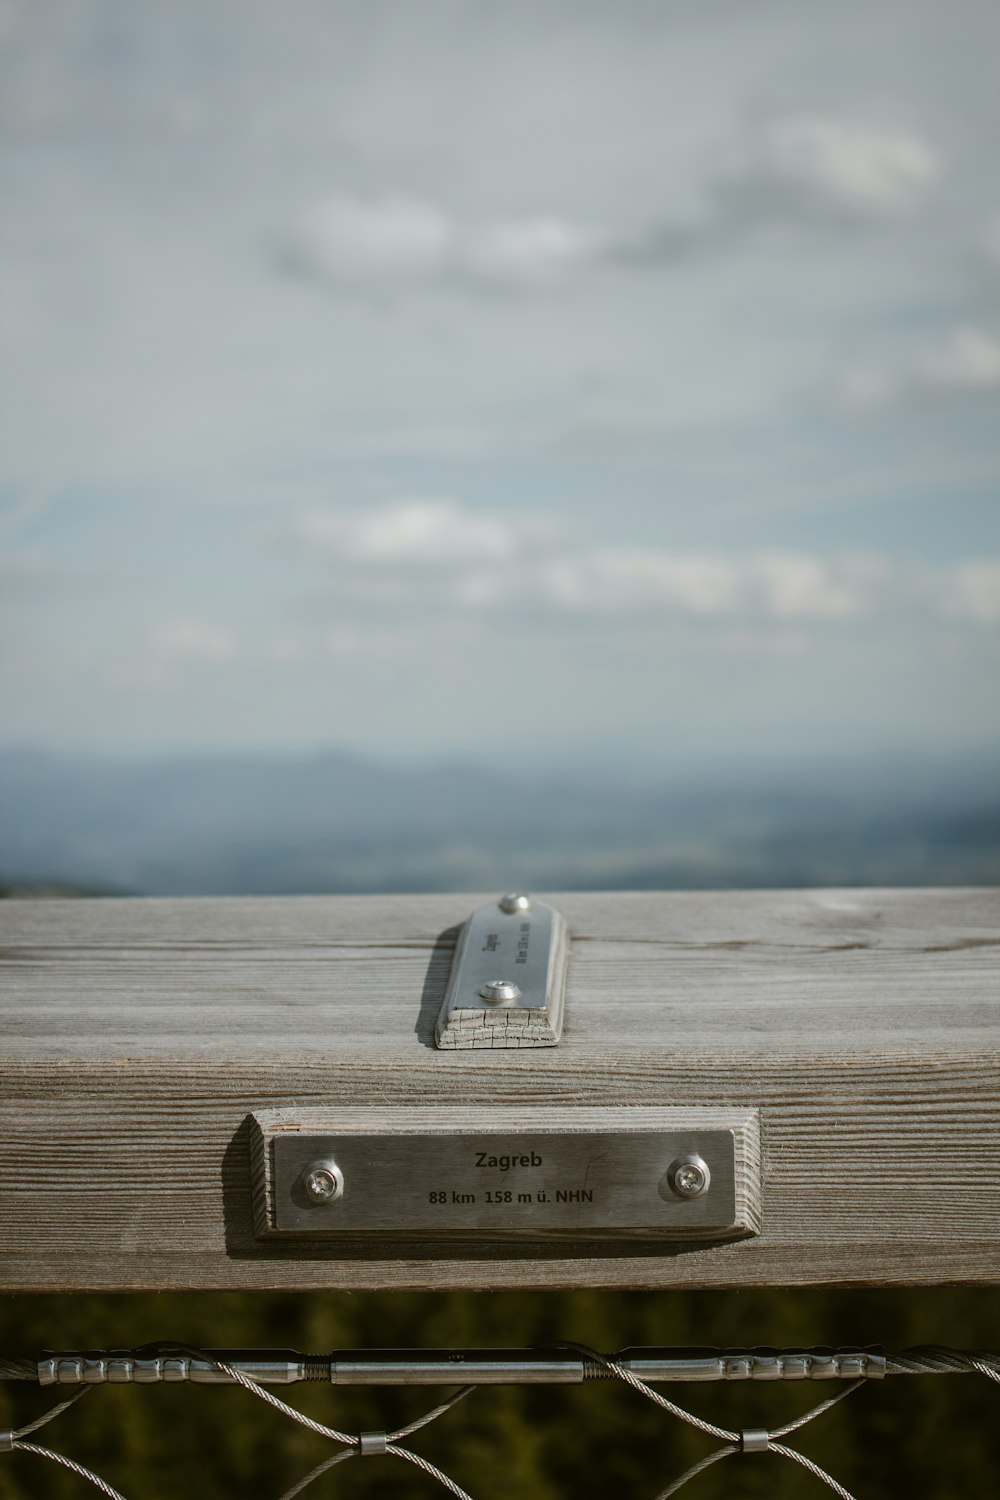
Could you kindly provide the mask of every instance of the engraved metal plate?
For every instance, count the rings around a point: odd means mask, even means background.
[[[431,1109],[376,1111],[369,1122],[359,1109],[338,1125],[259,1114],[258,1170],[264,1178],[258,1198],[258,1233],[318,1236],[501,1237],[606,1237],[720,1238],[755,1232],[756,1224],[756,1119],[751,1113],[728,1115],[649,1108],[550,1110],[539,1107],[516,1113],[527,1116],[517,1129],[486,1117],[480,1130],[447,1128],[447,1111]],[[337,1196],[314,1198],[310,1190],[325,1193],[334,1181]],[[387,1112],[395,1116],[388,1131],[383,1124]]]
[[[556,1045],[562,1031],[567,953],[566,930],[560,914],[551,907],[524,896],[509,895],[476,910],[464,925],[456,949],[449,985],[436,1028],[437,1046],[448,1049],[535,1047]]]

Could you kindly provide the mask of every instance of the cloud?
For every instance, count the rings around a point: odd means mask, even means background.
[[[984,239],[984,244],[987,255],[994,265],[1000,268],[1000,211],[991,218]]]
[[[874,126],[845,119],[799,116],[773,120],[720,185],[720,193],[767,216],[815,214],[881,219],[908,213],[921,205],[941,173],[939,155],[917,134],[896,128]]]
[[[277,530],[278,538],[331,557],[377,567],[409,566],[443,568],[466,564],[506,562],[535,541],[552,535],[560,529],[549,519],[511,513],[495,514],[473,511],[448,497],[406,497],[366,510],[313,509]]]
[[[430,604],[442,611],[623,619],[678,618],[726,623],[831,624],[893,616],[962,619],[989,624],[1000,618],[1000,564],[967,562],[948,569],[920,568],[871,554],[820,555],[808,552],[775,550],[736,554],[595,542],[544,515],[491,513],[471,509],[454,499],[402,499],[367,511],[329,510],[306,513],[281,529],[280,539],[322,559],[340,604],[350,599],[387,611]]]
[[[312,206],[289,238],[287,252],[291,266],[336,282],[374,285],[397,281],[421,281],[441,275],[448,269],[454,253],[455,225],[442,211],[429,203],[397,196],[366,200],[337,196]]]
[[[164,623],[153,632],[149,641],[150,656],[158,663],[169,666],[195,662],[219,664],[229,661],[237,655],[237,644],[233,635],[225,629],[192,619],[182,619]]]
[[[511,287],[527,288],[545,286],[563,278],[575,270],[611,257],[614,247],[610,236],[555,216],[488,222],[477,232],[470,235],[463,247],[461,266],[466,273],[484,281]]]
[[[11,539],[31,525],[51,503],[52,497],[48,491],[38,491],[23,497],[8,510],[0,512],[0,541],[6,546]]]
[[[986,562],[961,565],[951,570],[947,587],[944,594],[944,613],[988,624],[1000,624],[1000,563]]]
[[[885,368],[858,365],[847,371],[839,382],[839,395],[843,404],[849,411],[866,414],[873,413],[892,406],[897,399],[900,390],[898,377]]]
[[[346,286],[376,287],[397,284],[417,285],[447,279],[496,288],[526,290],[552,285],[581,267],[598,262],[610,248],[605,235],[556,215],[491,220],[468,224],[428,201],[396,196],[365,198],[334,196],[309,208],[283,245],[282,262],[287,268]]]
[[[736,604],[740,584],[729,561],[708,555],[687,556],[628,548],[597,549],[578,558],[558,558],[542,568],[539,581],[542,593],[558,608],[603,613],[634,612],[665,605],[699,616],[730,611]]]
[[[762,556],[751,565],[746,582],[752,602],[769,615],[784,619],[841,619],[867,612],[871,608],[873,588],[883,571],[874,559],[829,562],[815,557],[790,554],[775,554]]]
[[[605,620],[697,620],[742,628],[757,624],[798,627],[898,621],[962,620],[983,625],[1000,624],[1000,562],[964,563],[937,569],[897,563],[876,555],[821,556],[807,553],[776,551],[736,555],[603,546],[582,550],[573,555],[550,555],[517,567],[464,569],[455,577],[450,597],[458,604],[485,611],[519,609]]]
[[[870,561],[828,562],[808,555],[773,553],[738,559],[719,554],[688,554],[651,550],[602,548],[577,559],[557,560],[541,572],[542,591],[556,608],[602,614],[627,614],[669,611],[699,617],[762,616],[778,619],[839,619],[863,613],[870,607],[872,582],[879,569]]]
[[[830,228],[883,224],[904,218],[921,208],[940,177],[944,166],[936,149],[914,132],[836,117],[784,116],[750,130],[705,176],[703,208],[683,218],[663,217],[613,244],[614,259],[639,265],[687,259],[706,252],[726,252],[741,249],[748,235],[767,227],[822,226]]]
[[[1000,340],[983,330],[973,327],[966,327],[957,330],[938,346],[928,349],[917,364],[917,379],[926,389],[975,393],[997,389],[1000,385]]]
[[[327,655],[336,660],[347,660],[353,658],[378,658],[390,660],[421,654],[423,643],[415,636],[413,631],[397,626],[375,629],[369,623],[363,628],[341,623],[326,632],[321,643]]]
[[[915,132],[840,118],[786,115],[754,128],[704,175],[702,210],[682,216],[648,210],[645,222],[593,225],[556,213],[469,220],[427,199],[396,195],[354,196],[336,193],[309,206],[280,238],[279,267],[344,288],[416,287],[437,284],[525,292],[556,288],[576,273],[603,266],[650,267],[705,251],[738,249],[746,232],[769,224],[877,222],[901,218],[919,208],[942,173],[939,154]]]
[[[859,366],[847,372],[841,384],[841,395],[848,409],[867,414],[934,400],[952,400],[982,397],[1000,391],[1000,339],[989,330],[971,325],[957,328],[917,350],[908,361],[895,367]]]

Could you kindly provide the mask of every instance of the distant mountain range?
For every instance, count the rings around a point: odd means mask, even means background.
[[[982,753],[940,762],[892,759],[786,770],[688,772],[663,779],[511,773],[466,763],[413,768],[335,751],[308,755],[213,755],[134,759],[0,750],[0,885],[154,894],[324,893],[503,888],[706,888],[849,884],[1000,884],[1000,755]]]

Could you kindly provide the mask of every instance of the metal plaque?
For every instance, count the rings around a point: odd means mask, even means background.
[[[567,955],[566,931],[558,911],[523,894],[508,894],[476,910],[463,927],[456,949],[449,985],[436,1028],[436,1040],[440,1048],[499,1048],[553,1046],[558,1042],[562,1027]]]
[[[470,1133],[437,1129],[372,1133],[354,1129],[324,1131],[264,1128],[262,1163],[267,1178],[261,1232],[332,1236],[397,1235],[427,1237],[450,1235],[545,1237],[564,1234],[587,1237],[658,1236],[670,1239],[721,1237],[750,1232],[745,1190],[746,1124],[724,1128],[571,1129],[486,1130]]]

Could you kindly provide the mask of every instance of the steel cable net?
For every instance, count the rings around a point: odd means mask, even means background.
[[[842,1500],[857,1500],[834,1476],[783,1439],[814,1421],[872,1379],[886,1375],[979,1374],[1000,1385],[1000,1351],[959,1351],[940,1346],[923,1346],[892,1355],[873,1350],[831,1357],[831,1351],[629,1351],[606,1355],[582,1345],[564,1344],[545,1351],[521,1351],[527,1358],[508,1360],[507,1381],[572,1383],[573,1378],[618,1380],[671,1416],[688,1424],[720,1444],[658,1491],[652,1500],[668,1500],[705,1470],[723,1460],[744,1454],[771,1453],[800,1465]],[[483,1383],[500,1383],[504,1361],[484,1353],[479,1368],[493,1371],[488,1379],[465,1385],[413,1421],[392,1431],[374,1430],[353,1434],[321,1423],[281,1399],[241,1366],[257,1367],[260,1361],[179,1344],[163,1344],[126,1352],[50,1355],[39,1361],[0,1359],[0,1379],[79,1384],[73,1393],[28,1424],[0,1434],[0,1453],[24,1452],[60,1464],[112,1500],[128,1498],[83,1464],[32,1440],[35,1433],[79,1401],[95,1384],[187,1380],[237,1384],[285,1417],[335,1445],[337,1450],[285,1490],[279,1500],[295,1500],[332,1468],[355,1458],[392,1456],[417,1467],[440,1488],[461,1500],[475,1498],[448,1474],[406,1444],[406,1440],[465,1400]],[[661,1380],[684,1369],[681,1380],[840,1378],[843,1387],[795,1419],[773,1429],[730,1429],[708,1421],[662,1394],[636,1372],[635,1365],[657,1371]],[[283,1381],[338,1381],[336,1358],[295,1356],[300,1363],[284,1360]],[[407,1362],[412,1383],[439,1383],[441,1359],[467,1362],[469,1355],[437,1351],[421,1368],[419,1351]],[[856,1379],[843,1379],[853,1367],[864,1371]],[[391,1375],[384,1383],[409,1383]]]

